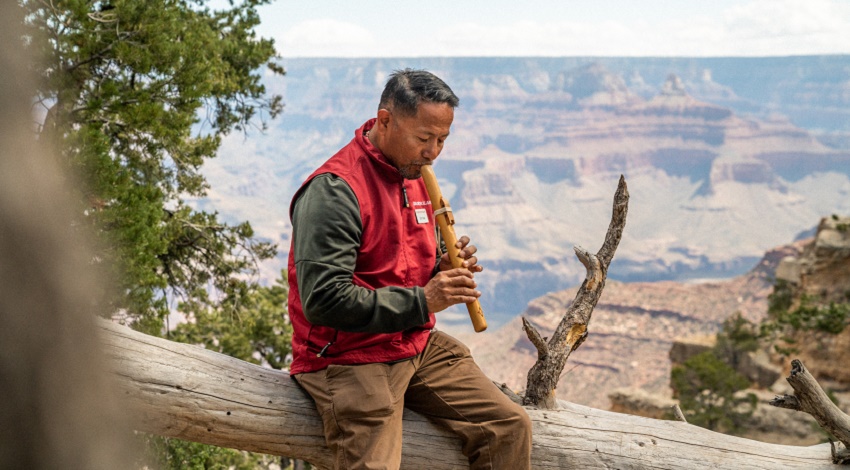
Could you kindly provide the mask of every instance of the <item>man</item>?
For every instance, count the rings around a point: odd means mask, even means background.
[[[448,137],[458,99],[444,82],[428,72],[407,69],[392,74],[383,92],[377,115],[355,132],[355,138],[311,175],[295,195],[290,210],[294,237],[289,258],[289,312],[293,326],[293,362],[289,372],[315,401],[323,421],[326,440],[335,457],[336,469],[396,469],[400,467],[402,411],[406,406],[459,435],[462,449],[474,469],[530,469],[531,425],[528,416],[493,385],[474,363],[467,348],[449,335],[434,330],[435,314],[452,305],[475,301],[479,296],[472,273],[482,271],[466,236],[458,242],[464,267],[453,269],[447,255],[439,251],[430,200],[420,176],[421,165],[433,164]]]

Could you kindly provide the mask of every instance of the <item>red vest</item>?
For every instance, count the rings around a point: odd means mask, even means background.
[[[341,178],[351,187],[359,202],[362,234],[352,283],[372,290],[386,286],[399,286],[403,287],[424,286],[431,278],[436,260],[436,244],[434,219],[429,196],[422,180],[405,180],[363,134],[375,124],[373,118],[356,131],[355,138],[308,177],[294,197],[290,210],[290,216],[298,196],[308,182],[320,174],[331,173]],[[382,334],[344,332],[328,327],[312,325],[305,318],[298,289],[293,247],[291,247],[288,266],[289,294],[288,309],[293,329],[291,374],[310,372],[323,369],[332,364],[353,364],[387,362],[413,357],[421,352],[435,323],[435,316],[430,312],[428,323],[402,332]],[[416,209],[425,209],[428,223],[418,223]]]

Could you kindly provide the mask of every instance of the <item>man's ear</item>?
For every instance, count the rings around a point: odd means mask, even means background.
[[[376,126],[380,126],[384,129],[386,129],[390,122],[392,118],[392,113],[388,110],[384,108],[378,109]]]

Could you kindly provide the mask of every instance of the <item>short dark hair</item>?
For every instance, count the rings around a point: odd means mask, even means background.
[[[379,109],[384,108],[408,116],[416,115],[420,102],[445,103],[454,108],[458,107],[459,99],[445,82],[430,72],[407,68],[403,70],[397,70],[392,73],[385,87],[380,100]]]

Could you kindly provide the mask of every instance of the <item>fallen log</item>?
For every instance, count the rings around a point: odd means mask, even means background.
[[[154,337],[103,320],[99,322],[104,349],[111,358],[118,384],[138,430],[161,435],[232,448],[283,456],[308,461],[321,468],[330,466],[331,455],[325,446],[320,421],[312,401],[289,377],[287,372],[264,368],[198,347]],[[526,408],[533,422],[533,469],[605,468],[635,468],[686,469],[711,467],[717,469],[749,468],[756,469],[832,469],[829,446],[798,447],[769,444],[716,433],[679,421],[664,421],[610,412],[560,401],[558,411]],[[468,468],[456,438],[415,413],[405,410],[402,468],[435,470]]]

